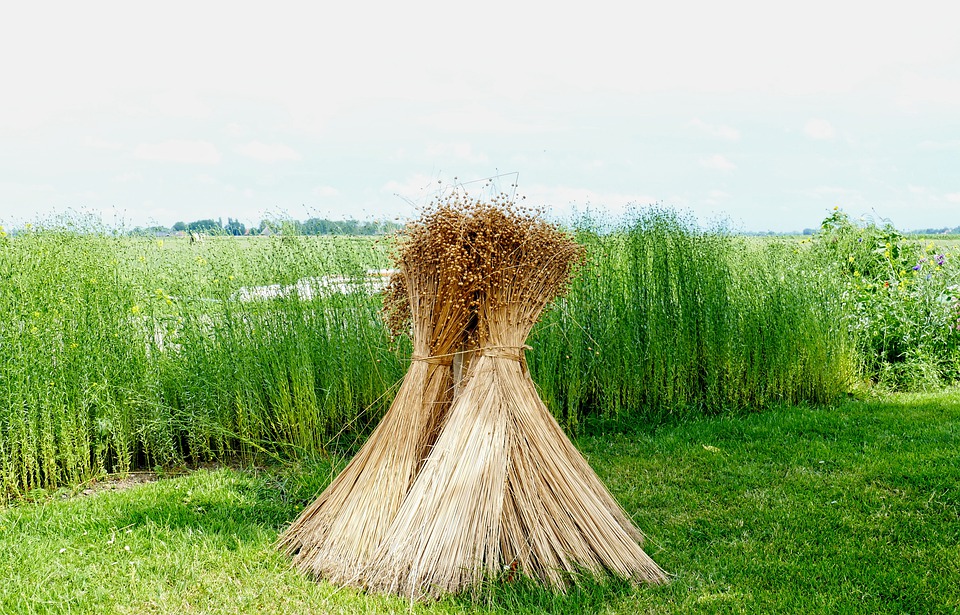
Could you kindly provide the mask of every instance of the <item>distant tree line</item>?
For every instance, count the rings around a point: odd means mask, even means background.
[[[310,218],[304,221],[292,219],[262,219],[259,224],[250,226],[232,218],[228,218],[226,223],[221,219],[203,219],[190,222],[178,221],[168,228],[163,226],[139,227],[133,229],[132,234],[168,235],[180,233],[196,233],[213,235],[253,236],[279,234],[312,235],[346,235],[369,236],[385,234],[399,229],[401,225],[394,222],[382,221],[332,220],[321,218]]]
[[[947,227],[938,228],[918,229],[910,232],[914,234],[927,235],[949,235],[960,234],[960,226],[951,228]]]

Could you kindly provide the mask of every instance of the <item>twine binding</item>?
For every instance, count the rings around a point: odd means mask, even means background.
[[[533,349],[527,345],[521,346],[490,346],[481,348],[479,353],[483,356],[487,356],[493,358],[504,358],[522,362],[524,350]]]
[[[431,355],[427,356],[421,355],[412,355],[410,361],[422,361],[432,365],[447,366],[451,366],[453,361],[453,354],[448,354],[446,355]]]
[[[503,358],[521,361],[523,357],[523,350],[532,350],[532,347],[528,345],[520,346],[489,346],[483,347],[477,350],[481,355],[493,358]],[[449,366],[453,364],[453,358],[461,352],[435,355],[419,355],[415,354],[410,357],[410,361],[422,361],[432,365]]]

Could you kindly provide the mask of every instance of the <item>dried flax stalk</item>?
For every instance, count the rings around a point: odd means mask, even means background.
[[[402,303],[406,310],[398,319],[409,319],[414,357],[392,404],[372,434],[347,466],[312,504],[306,508],[280,538],[279,547],[293,557],[294,564],[303,571],[342,584],[355,583],[360,571],[370,565],[368,560],[392,522],[437,435],[452,398],[452,355],[461,343],[468,314],[467,309],[454,309],[455,297],[460,297],[460,285],[451,285],[459,276],[452,276],[449,267],[453,260],[449,251],[459,248],[453,237],[440,235],[438,231],[456,232],[457,225],[448,220],[446,225],[434,223],[429,234],[425,225],[411,227],[404,238],[406,242],[399,262],[401,275],[393,285],[394,301]]]
[[[525,340],[547,303],[566,286],[580,252],[567,238],[547,225],[485,207],[472,212],[481,228],[497,232],[473,236],[475,250],[482,260],[473,264],[482,279],[477,321],[478,353],[470,364],[463,389],[455,398],[438,438],[361,583],[370,590],[390,592],[416,599],[462,591],[509,569],[563,589],[579,571],[606,572],[637,581],[664,582],[667,576],[639,547],[640,533],[567,438],[537,394],[522,354]]]
[[[562,232],[502,200],[486,203],[455,199],[442,203],[406,229],[397,259],[402,275],[386,302],[393,330],[400,330],[408,320],[414,347],[414,360],[389,411],[357,456],[284,535],[281,542],[300,568],[336,582],[420,599],[461,591],[506,571],[526,575],[563,590],[580,570],[654,583],[666,581],[666,574],[641,550],[642,535],[562,431],[537,394],[523,355],[524,342],[547,304],[566,289],[583,251]]]

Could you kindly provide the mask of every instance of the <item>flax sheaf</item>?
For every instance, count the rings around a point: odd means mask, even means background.
[[[436,442],[362,580],[365,587],[418,599],[468,589],[507,570],[540,580],[562,590],[582,569],[596,574],[609,573],[636,581],[663,582],[667,576],[639,547],[643,537],[566,436],[538,396],[522,353],[527,336],[548,302],[565,289],[582,254],[580,247],[554,228],[539,221],[494,208],[477,207],[473,212],[477,222],[475,254],[479,257],[471,266],[481,279],[474,302],[476,351]]]
[[[390,409],[359,454],[283,536],[281,543],[301,569],[337,582],[416,598],[433,597],[470,588],[506,570],[540,580],[562,590],[579,572],[610,573],[637,581],[661,582],[667,577],[639,547],[643,537],[566,437],[537,394],[523,355],[526,338],[547,304],[566,289],[583,256],[582,248],[553,226],[501,199],[488,203],[454,198],[439,204],[405,229],[396,258],[401,274],[392,279],[385,298],[386,322],[393,332],[410,334],[413,344],[410,368]]]
[[[462,342],[470,315],[459,299],[464,289],[459,272],[451,269],[461,245],[459,224],[455,215],[437,219],[428,218],[408,227],[397,262],[400,272],[391,281],[387,291],[387,318],[393,327],[407,328],[417,360],[412,362],[391,405],[372,434],[349,464],[280,537],[279,547],[291,556],[295,565],[304,572],[342,584],[356,583],[359,573],[369,565],[369,557],[381,543],[439,431],[453,397],[453,368],[447,359]]]

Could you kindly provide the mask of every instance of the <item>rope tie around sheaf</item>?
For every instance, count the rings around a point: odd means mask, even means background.
[[[523,351],[533,349],[526,344],[521,346],[493,346],[483,347],[479,350],[481,355],[493,358],[503,358],[517,361],[521,361],[523,357]]]
[[[503,358],[518,361],[522,360],[524,350],[533,350],[529,345],[524,345],[520,346],[488,346],[480,348],[476,350],[480,355],[495,358]],[[444,366],[452,366],[453,357],[460,353],[453,353],[434,355],[419,355],[415,354],[411,356],[410,361],[422,361],[430,364]]]
[[[422,361],[428,364],[443,366],[451,366],[453,361],[453,354],[447,354],[443,355],[412,355],[410,361]]]

